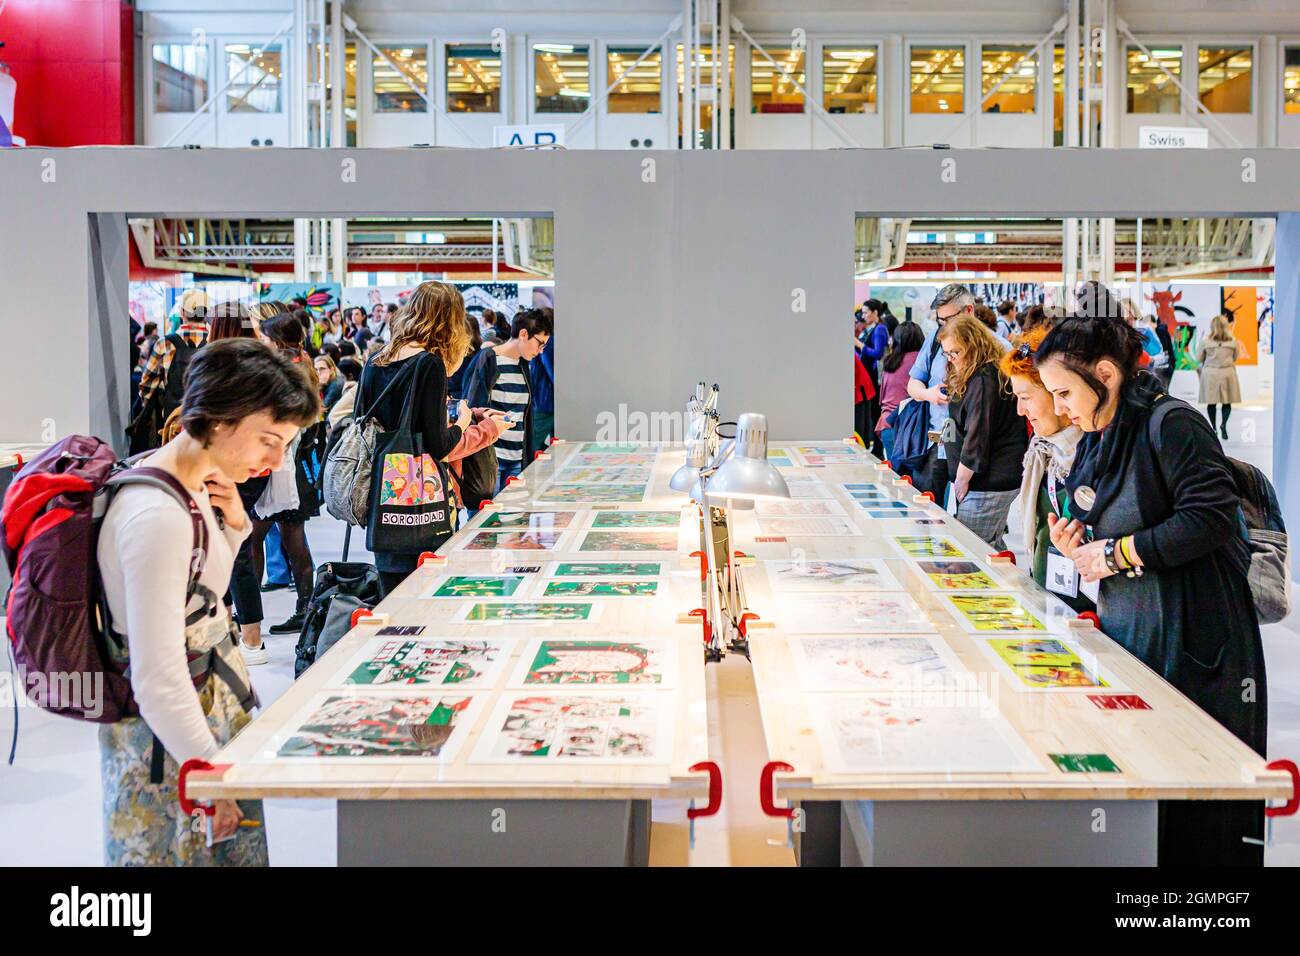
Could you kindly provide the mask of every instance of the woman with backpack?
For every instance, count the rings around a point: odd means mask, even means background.
[[[390,341],[366,363],[357,389],[357,410],[376,419],[385,432],[397,430],[408,407],[407,421],[430,461],[421,465],[438,469],[440,474],[429,479],[446,478],[440,464],[457,445],[473,420],[472,412],[463,400],[457,406],[455,423],[449,424],[446,379],[459,368],[467,353],[469,342],[463,299],[453,285],[428,280],[417,287],[398,312],[392,328]],[[427,534],[414,525],[411,546],[390,550],[385,547],[388,527],[377,527],[373,511],[367,526],[367,543],[373,552],[384,595],[392,592],[415,568],[420,552],[437,550],[450,536],[455,524],[426,524]],[[375,494],[387,494],[389,500],[417,499],[422,491],[409,481],[398,487],[404,476],[375,471],[370,483],[383,485]]]
[[[1248,577],[1250,558],[1240,498],[1233,471],[1206,419],[1187,403],[1166,395],[1153,375],[1139,368],[1144,336],[1119,320],[1071,318],[1059,322],[1036,349],[1035,365],[1059,412],[1084,431],[1067,483],[1071,518],[1048,515],[1052,543],[1075,564],[1085,581],[1100,581],[1098,607],[1101,629],[1262,756],[1266,748],[1267,699],[1265,665],[1257,614]],[[1261,802],[1170,801],[1159,804],[1159,865],[1263,865],[1263,846],[1242,841],[1263,839],[1264,814]]]
[[[207,344],[191,361],[183,398],[180,435],[137,464],[162,470],[191,498],[190,513],[164,488],[138,484],[125,485],[113,497],[100,529],[97,558],[112,628],[124,636],[130,659],[129,678],[140,716],[102,725],[100,731],[107,865],[265,865],[268,861],[260,801],[217,800],[210,824],[216,846],[207,848],[204,831],[180,811],[177,795],[178,767],[189,759],[209,759],[249,721],[248,672],[234,646],[239,637],[219,597],[229,583],[235,553],[251,531],[251,521],[239,499],[237,484],[262,471],[276,468],[300,428],[320,418],[320,403],[313,384],[284,357],[249,339],[234,339]],[[196,580],[192,580],[195,527],[191,512],[201,520],[207,544]],[[206,656],[210,662],[205,681],[191,675]]]
[[[908,398],[907,387],[911,369],[915,363],[925,338],[920,326],[908,320],[899,324],[881,363],[881,383],[880,388],[881,414],[875,425],[875,432],[879,435],[885,461],[890,459],[893,443],[893,427],[888,421],[902,402]]]

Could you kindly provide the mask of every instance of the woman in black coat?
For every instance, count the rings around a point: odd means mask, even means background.
[[[1156,377],[1139,369],[1143,336],[1118,320],[1070,318],[1058,324],[1037,349],[1036,365],[1060,412],[1085,431],[1068,482],[1072,520],[1050,518],[1052,543],[1074,562],[1086,581],[1100,581],[1098,611],[1102,629],[1262,756],[1265,752],[1267,707],[1265,667],[1258,621],[1248,581],[1249,557],[1240,499],[1229,465],[1208,422],[1190,405],[1166,395]],[[1263,846],[1242,840],[1263,838],[1262,801],[1161,801],[1159,816],[1159,865],[1263,865]]]

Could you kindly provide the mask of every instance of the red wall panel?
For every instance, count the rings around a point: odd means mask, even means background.
[[[0,19],[0,40],[5,42],[0,58],[8,64],[18,85],[13,131],[33,146],[126,145],[135,143],[134,114],[134,65],[133,10],[122,0],[8,0]]]

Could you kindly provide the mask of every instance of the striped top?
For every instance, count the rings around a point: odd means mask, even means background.
[[[490,404],[493,409],[514,413],[517,420],[515,424],[501,435],[495,446],[498,459],[502,461],[522,461],[524,454],[524,416],[530,400],[529,390],[520,359],[508,357],[497,355],[498,376],[490,394]]]

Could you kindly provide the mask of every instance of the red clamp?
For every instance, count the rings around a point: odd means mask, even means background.
[[[188,817],[192,817],[196,809],[206,816],[213,816],[216,812],[215,807],[205,806],[198,806],[188,799],[186,792],[187,775],[194,770],[199,770],[203,771],[216,769],[213,764],[201,759],[193,758],[185,762],[180,768],[178,775],[178,801],[183,813]]]
[[[21,453],[15,453],[16,462],[15,469],[21,469],[24,465],[24,461],[23,457]]]
[[[700,560],[700,579],[702,582],[707,580],[708,572],[707,556],[705,552],[701,550],[690,552],[689,556],[694,557],[698,556]]]
[[[1091,621],[1094,627],[1100,630],[1100,623],[1098,615],[1092,611],[1086,611],[1078,614],[1078,619]]]
[[[736,551],[732,554],[734,558],[746,558],[750,556],[742,551]]]
[[[363,607],[355,609],[352,613],[350,620],[350,626],[354,629],[358,624],[359,620],[363,618],[373,616],[373,611]]]
[[[760,778],[760,804],[764,814],[768,816],[792,819],[794,815],[794,807],[777,807],[774,802],[773,789],[773,781],[774,773],[778,771],[787,772],[793,772],[794,768],[787,763],[780,761],[769,761],[763,768]]]
[[[919,493],[926,498],[932,503],[936,501],[934,493],[929,491]]]
[[[901,475],[898,480],[905,482],[910,485],[914,483],[911,477],[907,475]]]
[[[887,459],[883,459],[881,463],[884,467],[888,468],[892,468],[891,462]]]
[[[1009,550],[1005,550],[994,553],[987,554],[989,559],[996,558],[1007,558],[1013,565],[1017,563],[1013,552]]]
[[[420,553],[417,559],[417,567],[421,567],[425,562],[427,560],[435,560],[439,557],[433,552],[424,551]]]
[[[747,611],[742,614],[738,623],[738,628],[742,636],[747,639],[747,621],[750,619],[760,620],[760,615]]]
[[[689,616],[697,616],[701,618],[703,631],[704,641],[705,644],[711,644],[712,637],[710,621],[708,621],[706,608],[696,608],[689,612]]]
[[[1289,816],[1295,815],[1300,807],[1300,771],[1295,762],[1288,759],[1280,759],[1268,763],[1266,767],[1271,770],[1285,770],[1291,777],[1293,789],[1292,795],[1284,805],[1279,807],[1266,807],[1265,812],[1267,817]]]
[[[519,476],[515,475],[507,478],[506,481],[506,485],[508,486],[520,480]]]
[[[722,774],[720,768],[716,762],[706,761],[695,763],[689,768],[691,772],[707,771],[709,778],[709,792],[707,805],[703,808],[690,807],[687,812],[688,818],[692,820],[701,817],[716,815],[722,806]]]
[[[546,452],[542,449],[540,449],[534,452],[534,461],[538,460]]]

